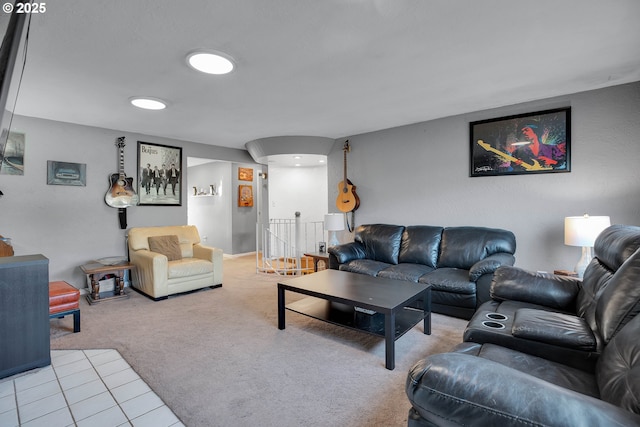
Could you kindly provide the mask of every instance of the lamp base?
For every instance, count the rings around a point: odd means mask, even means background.
[[[335,231],[330,231],[330,239],[328,243],[328,246],[336,246],[340,244],[340,243],[337,237],[337,232]]]
[[[580,279],[582,279],[585,271],[591,260],[593,258],[592,254],[591,247],[582,247],[582,255],[575,268],[575,271]]]

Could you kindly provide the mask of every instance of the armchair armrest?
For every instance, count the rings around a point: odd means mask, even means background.
[[[537,273],[510,266],[502,266],[495,271],[490,290],[491,298],[495,300],[513,300],[531,303],[566,311],[575,312],[575,301],[581,286],[581,281],[567,276],[561,276],[545,273]]]
[[[130,262],[136,266],[132,273],[133,283],[135,287],[141,290],[148,295],[158,298],[163,297],[168,295],[168,261],[167,256],[144,249],[142,250],[130,251]]]
[[[588,425],[636,425],[640,420],[640,416],[631,412],[601,400],[557,386],[530,375],[489,360],[467,354],[453,353],[431,355],[420,361],[410,370],[406,384],[406,392],[413,407],[412,411],[427,421],[424,425],[462,425],[511,426],[534,425],[557,426]]]
[[[219,248],[215,248],[207,246],[200,244],[193,244],[193,254],[194,258],[202,259],[209,261],[213,263],[214,280],[214,284],[218,285],[222,283],[223,277],[223,250]]]
[[[345,244],[329,247],[328,251],[330,255],[330,268],[337,269],[339,264],[343,264],[356,259],[363,259],[366,255],[363,245],[359,242],[351,242]],[[335,267],[331,265],[336,263]]]

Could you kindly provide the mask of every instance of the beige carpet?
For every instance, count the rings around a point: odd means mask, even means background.
[[[255,256],[224,260],[224,283],[222,288],[208,289],[155,302],[130,290],[131,299],[107,302],[91,306],[81,299],[82,333],[72,334],[72,317],[51,321],[51,349],[80,349],[115,348],[187,426],[406,426],[409,404],[404,391],[407,372],[416,361],[429,354],[446,351],[460,342],[466,321],[436,314],[432,315],[432,336],[424,335],[421,322],[396,342],[396,368],[392,371],[385,369],[384,339],[332,325],[286,311],[286,330],[277,329],[277,276],[255,273]],[[300,298],[287,292],[287,302]]]

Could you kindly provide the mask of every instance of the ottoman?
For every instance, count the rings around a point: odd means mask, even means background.
[[[61,318],[67,315],[74,315],[74,333],[80,332],[80,316],[79,301],[80,291],[71,285],[64,281],[56,281],[52,282],[49,282],[49,318]]]

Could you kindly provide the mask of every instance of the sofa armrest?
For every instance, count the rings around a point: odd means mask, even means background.
[[[168,260],[166,256],[161,254],[142,249],[140,250],[130,251],[130,262],[136,266],[132,273],[133,285],[148,295],[157,298],[168,296]]]
[[[223,276],[223,250],[219,248],[215,248],[207,246],[200,244],[193,244],[193,257],[196,258],[205,260],[213,263],[214,283],[215,285],[222,284]]]
[[[598,399],[557,386],[535,377],[492,361],[467,354],[453,353],[431,355],[417,363],[409,372],[406,383],[406,392],[415,413],[425,420],[427,425],[491,425],[510,426],[534,425],[557,426],[582,425],[636,425],[640,420],[638,415]]]
[[[515,258],[512,254],[506,253],[495,253],[475,263],[469,270],[469,280],[476,282],[483,274],[492,274],[500,267],[504,265],[511,266],[515,263]]]
[[[338,266],[332,267],[332,258],[338,265],[347,263],[352,260],[361,259],[365,258],[366,254],[363,245],[359,242],[352,242],[344,244],[329,247],[328,251],[330,255],[330,268],[338,269]]]
[[[507,300],[513,300],[541,305],[551,308],[575,313],[575,302],[582,282],[569,276],[559,276],[547,273],[537,273],[510,266],[502,266],[495,271],[490,290],[491,298],[498,301]]]

